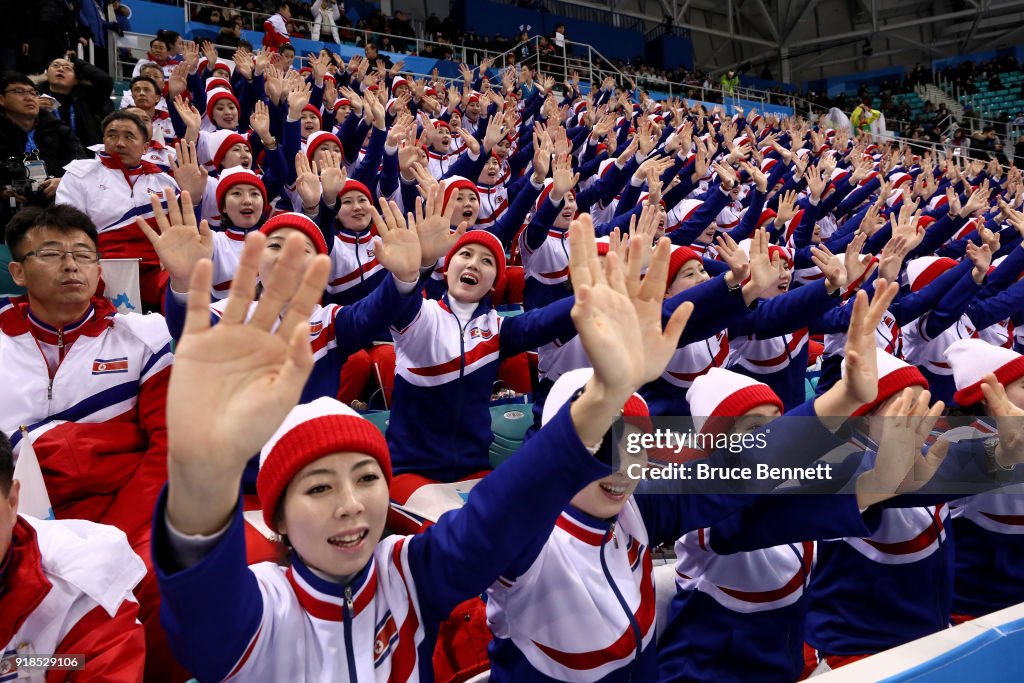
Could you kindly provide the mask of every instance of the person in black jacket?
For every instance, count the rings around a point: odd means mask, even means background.
[[[43,70],[52,59],[64,55],[70,50],[76,49],[81,35],[78,19],[77,4],[73,4],[67,0],[40,0],[30,3],[24,3],[32,8],[25,13],[27,20],[23,29],[21,41],[21,70],[26,73],[37,73]]]
[[[85,150],[68,125],[55,115],[40,108],[38,95],[33,81],[21,74],[11,74],[0,80],[0,225],[5,225],[15,209],[23,204],[46,204],[52,202],[66,165],[74,160],[87,157]],[[42,169],[34,170],[36,160],[43,162]]]
[[[71,128],[85,148],[102,142],[99,122],[114,109],[110,98],[114,84],[113,78],[102,70],[83,60],[61,57],[51,61],[46,71],[46,81],[36,86],[41,95],[49,95],[55,99],[41,98],[40,105],[55,114]],[[60,105],[54,111],[54,104]]]

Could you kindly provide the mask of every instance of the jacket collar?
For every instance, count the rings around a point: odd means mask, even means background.
[[[0,642],[7,643],[48,594],[52,586],[42,570],[41,556],[34,529],[23,518],[19,517],[13,529],[12,542],[4,562],[4,582],[0,584]]]
[[[29,332],[42,342],[56,344],[58,329],[40,320],[31,313],[27,294],[9,299],[11,308],[5,310],[0,317],[0,330],[11,337]],[[82,335],[96,336],[112,325],[117,311],[106,298],[94,296],[85,315],[79,320],[62,328],[64,344],[68,344]]]
[[[480,301],[474,311],[471,319],[475,319],[489,312],[493,307],[491,301],[491,294],[487,294]],[[452,311],[449,302],[449,292],[445,291],[438,303],[444,311],[451,313]]]
[[[320,577],[309,568],[294,551],[290,557],[291,565],[287,573],[287,577],[302,607],[312,616],[319,619],[333,621],[344,621],[346,603],[349,597],[352,601],[352,616],[358,616],[372,601],[375,595],[378,581],[375,557],[371,558],[364,568],[346,584],[334,582]]]

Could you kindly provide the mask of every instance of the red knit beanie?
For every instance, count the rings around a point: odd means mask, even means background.
[[[872,412],[891,397],[900,393],[907,388],[918,386],[928,390],[929,385],[927,380],[916,366],[911,365],[902,360],[895,357],[881,349],[876,348],[876,359],[879,379],[878,384],[878,394],[872,402],[863,405],[851,414],[855,416],[862,416]],[[845,362],[842,367],[842,374],[845,378]]]
[[[781,413],[784,409],[781,400],[769,386],[744,375],[718,367],[712,367],[704,374],[696,378],[687,391],[686,398],[690,405],[693,418],[694,428],[700,432],[710,434],[724,434],[728,432],[737,418],[742,416],[748,411],[759,406],[766,405],[777,407]]]
[[[267,206],[267,192],[264,184],[261,178],[250,170],[239,167],[226,170],[219,178],[216,189],[216,201],[218,210],[224,211],[224,200],[229,190],[233,187],[240,185],[250,185],[256,187],[260,192],[262,196],[265,210]]]
[[[382,432],[370,422],[333,398],[321,397],[310,403],[296,406],[262,449],[260,455],[260,467],[257,479],[257,490],[262,508],[264,521],[269,528],[276,530],[275,512],[290,482],[306,466],[325,456],[337,453],[353,453],[366,454],[377,461],[389,486],[392,478],[392,470],[388,447]]]
[[[593,368],[580,368],[563,373],[550,389],[545,402],[542,414],[542,425],[547,424],[580,388],[584,387],[593,375]],[[653,429],[648,403],[638,394],[634,392],[622,407],[622,416],[627,423],[638,427],[647,433]]]
[[[318,254],[328,254],[327,244],[321,231],[314,221],[302,214],[291,212],[286,212],[273,217],[260,228],[261,232],[269,237],[274,232],[283,228],[291,228],[299,231],[306,235],[312,242]]]
[[[358,180],[348,179],[346,181],[338,195],[339,199],[348,193],[354,191],[363,194],[372,205],[374,201],[372,194],[367,186]]]
[[[339,150],[343,149],[340,141],[337,136],[332,133],[324,131],[316,131],[308,136],[306,148],[305,152],[308,160],[312,162],[316,150],[322,145],[329,142],[333,142],[337,145]]]
[[[936,279],[946,271],[957,266],[957,261],[948,257],[925,256],[914,259],[907,263],[906,268],[908,283],[912,292],[918,292]]]
[[[994,345],[980,339],[961,339],[950,345],[944,354],[948,363],[952,369],[957,390],[953,400],[961,407],[968,406],[983,400],[984,396],[981,390],[982,380],[988,374],[994,374],[997,380],[1005,386],[1024,376],[1024,357],[1013,350]]]
[[[303,112],[309,112],[315,115],[318,121],[318,128],[322,128],[322,115],[319,108],[314,106],[310,104],[308,104],[303,108]]]
[[[479,190],[474,182],[461,176],[452,176],[446,181],[442,211],[446,209],[450,199],[454,197],[460,190],[465,189],[471,190],[476,193],[479,200]]]
[[[667,287],[670,287],[685,263],[692,260],[701,261],[701,255],[695,251],[687,247],[678,247],[672,250],[670,257],[667,276]]]
[[[238,100],[233,93],[225,89],[218,88],[213,90],[208,94],[206,110],[209,116],[212,116],[213,109],[218,102],[222,100],[227,100],[233,102],[236,107],[240,109]]]
[[[496,276],[491,290],[500,290],[505,276],[506,261],[504,249],[500,241],[492,234],[484,230],[470,230],[465,233],[448,253],[445,259],[444,273],[447,274],[448,267],[456,253],[464,246],[468,244],[478,244],[487,248],[494,254],[496,262]]]
[[[251,147],[248,139],[235,131],[228,129],[219,129],[209,132],[205,132],[201,134],[197,143],[197,152],[200,163],[210,171],[215,172],[221,170],[226,154],[235,144],[245,144],[251,153]]]

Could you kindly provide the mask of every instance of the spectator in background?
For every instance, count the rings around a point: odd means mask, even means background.
[[[38,92],[51,98],[40,98],[40,106],[54,113],[70,127],[83,146],[87,148],[102,141],[99,126],[101,119],[113,110],[110,99],[114,84],[113,78],[104,71],[89,63],[75,58],[59,58],[52,61],[45,72],[46,80],[37,86]]]
[[[1017,140],[1014,149],[1014,164],[1019,168],[1024,167],[1024,133],[1017,138]]]
[[[344,10],[344,5],[333,0],[315,0],[310,8],[315,19],[310,36],[312,40],[321,40],[323,27],[326,26],[330,33],[335,43],[340,43],[340,39],[338,31],[338,24],[341,14]]]
[[[983,130],[972,133],[969,154],[970,158],[987,161],[994,156],[997,150],[998,141],[995,127],[991,125],[986,125]]]
[[[107,21],[112,27],[116,24],[117,39],[116,44],[109,49],[116,49],[119,60],[126,65],[132,61],[129,42],[123,35],[132,30],[130,20],[132,13],[130,7],[119,0],[107,0],[105,15]],[[126,77],[128,73],[122,73],[120,77]]]
[[[6,18],[5,22],[0,22],[0,74],[15,71],[22,53],[24,34],[28,21],[24,16],[25,4],[22,0],[0,0],[0,15]]]
[[[288,65],[293,65],[294,63],[296,52],[294,46],[290,43],[286,43],[280,46],[279,51],[282,59],[282,63]]]
[[[738,87],[740,82],[738,74],[734,71],[731,70],[722,75],[720,82],[723,90],[730,96],[734,95],[736,87]]]
[[[412,26],[408,15],[403,11],[397,9],[393,18],[390,22],[390,33],[395,36],[408,38],[415,40],[415,32]],[[410,49],[408,41],[394,40],[392,41],[398,51],[406,52]]]
[[[220,56],[229,59],[233,56],[234,52],[238,49],[241,39],[243,21],[240,17],[236,17],[227,25],[222,27],[217,38],[217,48]]]
[[[907,84],[911,87],[922,84],[928,81],[928,77],[923,65],[919,62],[917,62],[907,78]]]
[[[262,43],[264,48],[277,52],[284,44],[290,44],[290,36],[287,21],[291,19],[291,10],[287,2],[279,1],[275,3],[276,12],[265,20],[263,26],[264,34]]]
[[[364,50],[364,54],[371,66],[371,68],[376,66],[378,60],[383,62],[385,69],[389,70],[393,68],[393,62],[388,56],[380,52],[377,45],[373,41],[366,43]]]
[[[13,73],[0,80],[0,183],[4,200],[0,202],[0,219],[5,225],[11,214],[10,198],[14,198],[16,204],[45,204],[53,200],[67,164],[76,159],[84,159],[87,154],[69,126],[56,116],[40,107],[38,93],[32,80],[21,74]]]
[[[161,67],[165,79],[169,78],[170,74],[177,62],[172,57],[169,46],[164,39],[158,37],[150,40],[150,48],[145,58],[139,60],[134,67],[132,75],[133,78],[139,76],[143,67],[148,64],[154,63]]]
[[[143,161],[143,157],[149,148],[149,128],[134,114],[118,111],[105,118],[102,125],[104,148],[97,158],[70,163],[58,189],[57,202],[77,207],[86,213],[99,230],[99,248],[105,258],[138,258],[140,262],[140,291],[143,304],[158,308],[161,298],[162,274],[158,258],[149,241],[135,223],[136,215],[144,220],[153,218],[150,194],[161,196],[166,187],[178,192],[177,181],[154,164]]]
[[[24,26],[18,26],[21,43],[22,53],[20,69],[26,73],[37,73],[43,71],[51,59],[66,55],[68,51],[76,49],[79,42],[80,33],[77,14],[73,5],[65,0],[39,0],[31,4],[27,12]]]

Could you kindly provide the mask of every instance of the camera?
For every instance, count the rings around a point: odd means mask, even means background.
[[[17,157],[11,157],[5,161],[5,175],[8,182],[6,184],[10,186],[15,193],[23,196],[27,196],[37,191],[39,187],[39,182],[30,177],[29,170],[25,164],[24,160]]]
[[[43,161],[34,158],[26,160],[20,157],[15,156],[7,159],[0,167],[0,187],[3,191],[3,196],[9,197],[8,203],[11,209],[15,209],[19,205],[27,203],[45,203],[41,188],[41,182],[48,177]]]

